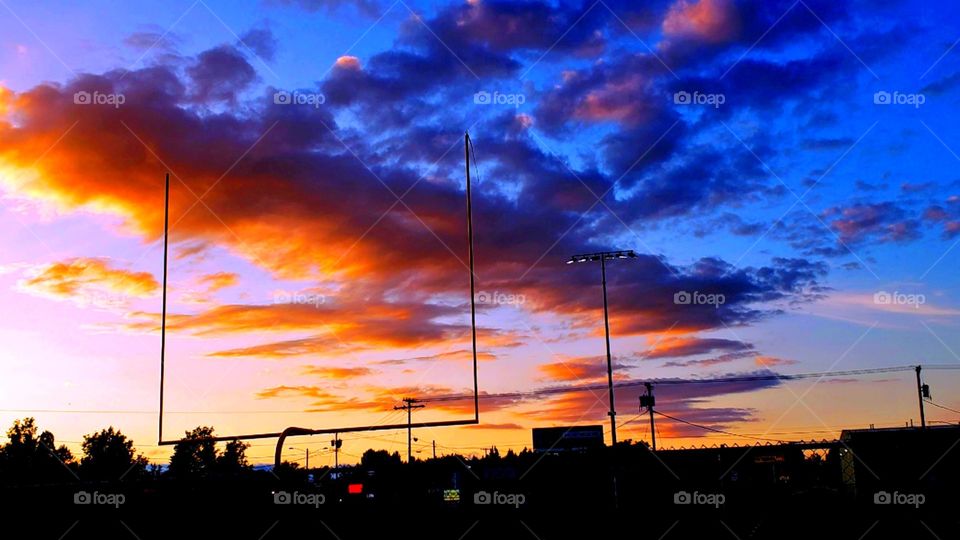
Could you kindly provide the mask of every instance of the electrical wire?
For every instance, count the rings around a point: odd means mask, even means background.
[[[622,427],[635,421],[643,415],[643,413],[640,413],[629,419],[617,425],[617,429],[620,429]],[[604,430],[604,435],[608,434],[611,430],[608,428]]]
[[[775,439],[760,437],[755,437],[721,430],[682,419],[654,410],[655,414],[665,417],[678,422],[705,430],[722,434],[750,439],[781,443],[789,443],[795,441],[785,441],[781,439]]]
[[[925,403],[927,403],[936,407],[949,411],[959,414],[960,414],[960,411],[944,406],[934,402],[931,400],[925,400]]]
[[[649,382],[657,386],[670,385],[707,384],[771,381],[785,381],[832,376],[850,376],[911,371],[915,370],[917,366],[893,366],[889,367],[839,371],[817,372],[795,374],[771,374],[713,378],[707,379],[663,379],[624,381],[614,384],[614,388],[626,388],[642,386]],[[528,391],[480,394],[478,398],[482,400],[495,399],[519,399],[571,392],[607,390],[607,384],[593,384],[550,387]],[[90,410],[38,409],[0,409],[4,413],[47,413],[70,414],[156,414],[156,410]],[[277,411],[250,410],[242,411],[165,411],[165,414],[311,414],[301,410]],[[473,399],[473,393],[420,398],[418,401],[425,403],[455,401]],[[926,369],[960,369],[960,365],[921,365]]]
[[[864,375],[910,371],[915,370],[915,366],[893,366],[891,367],[794,374],[772,374],[714,378],[708,379],[664,379],[625,381],[613,384],[615,388],[627,388],[641,386],[651,383],[657,386],[671,385],[730,383],[768,381],[785,381],[832,376],[845,376]],[[590,385],[574,385],[544,388],[531,391],[487,394],[481,394],[479,399],[519,399],[571,392],[607,390],[608,385],[599,383]],[[420,402],[433,402],[456,401],[474,398],[472,393],[421,398]]]

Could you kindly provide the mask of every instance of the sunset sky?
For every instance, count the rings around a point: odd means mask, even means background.
[[[727,0],[425,2],[413,0],[195,0],[135,3],[1,0],[0,5],[0,403],[0,426],[29,415],[77,452],[83,435],[114,424],[154,461],[165,462],[170,449],[157,443],[164,174],[172,174],[165,438],[203,424],[227,434],[404,422],[399,399],[472,392],[463,133],[472,134],[479,177],[474,179],[480,390],[489,394],[606,382],[599,264],[564,264],[573,253],[632,248],[639,257],[607,265],[615,376],[619,381],[844,370],[920,364],[959,364],[960,160],[960,5],[933,1]],[[844,427],[901,425],[918,418],[914,374],[902,373],[794,381],[660,386],[657,406],[670,415],[725,431],[770,439],[833,438]],[[481,426],[417,430],[424,458],[433,439],[442,453],[529,447],[531,426],[608,423],[605,392],[570,392],[481,400]],[[674,446],[751,441],[662,420],[658,442]],[[617,391],[619,439],[650,439],[646,416],[636,419],[638,388]],[[390,431],[345,436],[344,463],[369,447],[404,450],[406,433]],[[960,371],[924,372],[937,403],[960,409]],[[431,403],[413,415],[419,421],[471,418],[473,401]],[[247,453],[261,463],[272,455],[272,441],[260,441]],[[291,440],[320,453],[329,436]],[[958,421],[956,414],[929,408],[928,419]]]

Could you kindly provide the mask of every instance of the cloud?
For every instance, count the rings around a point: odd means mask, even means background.
[[[249,48],[258,56],[262,59],[268,61],[273,59],[277,49],[278,43],[276,38],[270,30],[266,28],[252,29],[243,34],[239,39],[242,45]]]
[[[273,2],[289,5],[293,5],[311,12],[320,11],[327,13],[336,13],[345,9],[352,9],[357,13],[361,14],[368,17],[374,17],[379,16],[381,11],[385,9],[378,0],[270,0]]]
[[[892,202],[884,202],[870,204],[864,203],[832,207],[825,211],[822,216],[839,235],[841,241],[848,244],[856,244],[872,239],[882,242],[901,242],[919,237],[919,224],[918,220],[907,217],[905,209]]]
[[[200,336],[221,336],[251,332],[282,332],[326,329],[326,333],[313,338],[269,344],[259,351],[261,355],[272,353],[279,356],[304,353],[290,350],[302,347],[311,348],[328,343],[330,339],[338,339],[348,343],[390,346],[405,346],[443,343],[448,339],[466,336],[469,326],[429,321],[442,316],[457,313],[457,308],[427,304],[415,304],[385,303],[361,307],[353,304],[307,304],[285,303],[253,305],[237,304],[215,306],[194,314],[168,314],[167,327],[170,331],[187,332]],[[124,327],[138,331],[155,331],[159,322],[158,313],[132,313],[132,320]],[[244,350],[218,352],[216,356],[239,356]]]
[[[225,288],[232,287],[239,283],[239,275],[235,273],[222,271],[201,276],[198,281],[198,284],[205,289],[205,292],[210,293],[216,292]]]
[[[830,294],[822,303],[822,307],[836,314],[847,312],[868,314],[876,318],[876,312],[925,317],[946,317],[960,315],[960,310],[948,307],[935,305],[926,295],[911,288],[904,290],[898,290],[895,286],[889,288],[866,293],[851,292]]]
[[[316,376],[327,379],[341,380],[346,379],[352,379],[369,375],[375,373],[372,369],[364,367],[339,367],[317,366],[306,366],[303,371],[304,375]]]
[[[792,365],[799,363],[795,360],[786,359],[770,356],[759,355],[755,357],[755,362],[757,366],[766,368],[783,365]]]
[[[744,408],[706,407],[708,401],[717,397],[757,391],[779,385],[780,381],[746,381],[703,384],[658,384],[656,380],[652,380],[659,409],[674,416],[720,429],[728,428],[735,423],[755,420],[755,411]],[[556,424],[583,423],[604,423],[608,421],[607,412],[609,408],[607,391],[599,387],[592,390],[581,390],[562,392],[551,391],[535,398],[538,407],[523,413],[541,423],[546,422]],[[636,410],[638,396],[644,391],[642,387],[621,388],[615,390],[617,411],[627,411]],[[693,437],[706,436],[708,432],[658,417],[658,426],[668,429],[671,437],[686,436]]]
[[[193,64],[188,67],[186,71],[192,82],[192,99],[201,103],[216,102],[236,103],[237,97],[241,92],[255,81],[257,76],[255,70],[237,50],[228,46],[222,46],[202,52]]]
[[[175,32],[169,31],[156,31],[146,30],[132,33],[123,39],[123,43],[127,46],[132,48],[145,54],[152,50],[158,50],[163,52],[168,55],[175,54],[177,45],[182,41]]]
[[[590,356],[588,357],[567,358],[556,362],[541,364],[536,367],[543,374],[546,381],[556,381],[589,382],[607,378],[607,366],[605,357]],[[621,363],[613,362],[613,370],[628,367]]]
[[[662,27],[663,32],[668,39],[690,39],[712,43],[725,42],[739,33],[739,17],[734,2],[730,0],[679,0],[672,5],[663,22]]]
[[[451,360],[472,361],[472,351],[467,349],[459,349],[461,350],[447,351],[436,354],[384,360],[375,362],[380,365],[404,365],[413,362],[434,362]],[[477,350],[477,357],[478,361],[489,361],[497,359],[497,355],[491,352]],[[503,344],[499,346],[507,346],[510,344]]]
[[[110,259],[102,258],[74,258],[45,265],[37,265],[26,271],[27,276],[18,282],[18,289],[27,293],[59,300],[71,300],[79,305],[118,306],[125,305],[130,299],[152,297],[158,292],[159,285],[151,273],[133,271],[115,267]]]
[[[239,303],[172,313],[169,329],[203,337],[260,336],[252,345],[222,347],[210,356],[272,358],[405,348],[386,364],[470,358],[463,346],[468,338],[462,173],[463,112],[477,90],[516,78],[538,56],[567,69],[558,79],[517,88],[532,98],[526,110],[480,110],[476,141],[483,154],[483,180],[473,192],[481,289],[524,295],[528,302],[515,306],[481,306],[481,317],[506,312],[557,318],[571,340],[597,334],[597,268],[561,265],[568,254],[609,248],[621,227],[655,226],[675,217],[718,218],[739,235],[759,234],[766,225],[732,218],[728,207],[764,201],[773,193],[768,172],[726,132],[715,145],[707,125],[670,102],[677,85],[702,82],[714,56],[686,56],[682,47],[713,51],[725,60],[756,41],[790,3],[698,1],[609,4],[633,31],[663,29],[671,46],[660,50],[679,81],[649,51],[621,50],[611,42],[626,29],[599,6],[571,28],[587,7],[527,2],[480,2],[441,7],[425,19],[406,21],[394,47],[377,54],[338,58],[328,76],[303,92],[323,92],[323,108],[276,104],[245,50],[222,44],[176,64],[159,64],[143,69],[80,75],[61,84],[44,84],[11,97],[17,123],[0,123],[0,164],[13,169],[26,168],[39,149],[52,149],[26,178],[1,180],[10,190],[68,212],[90,211],[118,217],[124,232],[155,241],[162,231],[162,176],[168,166],[174,174],[170,214],[180,220],[170,236],[174,253],[192,262],[214,249],[245,260],[278,280],[295,280],[336,292],[336,300],[318,305]],[[610,269],[611,326],[617,335],[672,335],[653,357],[701,364],[726,362],[751,349],[749,344],[691,336],[697,332],[763,321],[791,303],[812,301],[823,295],[827,266],[813,259],[778,257],[740,269],[718,257],[686,258],[680,263],[653,252]],[[805,97],[853,71],[836,51],[798,60],[754,54],[737,66],[719,89],[750,102],[753,114]],[[758,53],[824,29],[823,25],[798,8],[759,46]],[[526,337],[504,328],[482,328],[481,359],[497,356],[491,349],[521,343]],[[589,157],[555,156],[549,146],[581,132],[593,135]],[[73,104],[77,91],[120,92],[128,98],[118,109]],[[275,40],[265,30],[244,34],[245,43],[269,60]],[[837,212],[852,236],[876,235],[861,214]],[[721,305],[689,305],[674,300],[680,291],[722,295]],[[132,313],[125,329],[153,332],[158,326],[157,313]],[[845,10],[810,1],[828,25],[846,17]],[[579,376],[597,376],[597,368],[585,360],[574,362]],[[542,367],[547,376],[563,381],[561,365]],[[758,143],[755,152],[765,160],[778,149]],[[334,9],[330,2],[300,2],[306,9]],[[881,233],[910,237],[909,226]],[[768,133],[758,130],[749,145]],[[587,54],[590,62],[570,62]]]
[[[525,430],[525,427],[516,423],[487,423],[485,422],[480,424],[470,425],[465,426],[465,428],[473,430]]]
[[[356,397],[347,397],[330,392],[317,386],[298,385],[292,386],[282,385],[262,390],[255,395],[259,399],[306,399],[310,402],[305,412],[319,412],[333,410],[349,411],[356,410],[362,411],[367,410],[385,410],[383,404],[365,401]]]
[[[718,356],[707,358],[681,361],[675,360],[664,363],[662,367],[709,367],[729,363],[739,359],[754,356],[753,351],[741,351],[722,354]]]
[[[645,359],[655,359],[680,357],[711,353],[717,351],[743,351],[752,349],[753,345],[739,341],[717,338],[675,337],[672,337],[654,342],[651,349],[642,354]]]

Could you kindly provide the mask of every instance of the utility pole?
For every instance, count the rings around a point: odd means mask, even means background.
[[[921,381],[921,372],[922,366],[918,364],[915,368],[916,373],[917,387],[920,410],[921,429],[925,429],[926,425],[925,421],[924,402],[924,386]]]
[[[433,459],[436,459],[436,441],[434,440],[432,441]]]
[[[403,398],[404,406],[394,406],[394,410],[406,410],[408,419],[408,463],[412,463],[412,410],[418,408],[422,408],[426,405],[415,405],[420,401],[414,398]]]
[[[337,470],[338,468],[338,454],[341,447],[343,441],[338,438],[338,433],[334,433],[335,437],[331,442],[331,446],[333,447],[335,458],[335,464],[334,469]]]
[[[653,394],[653,385],[646,381],[645,386],[647,391],[646,395],[640,396],[640,405],[641,409],[645,407],[649,412],[650,426],[651,434],[652,450],[656,451],[655,425],[654,412],[655,398]]]
[[[310,449],[306,447],[305,452],[305,470],[309,470],[309,465]],[[293,447],[288,447],[289,450],[297,450],[297,448]]]

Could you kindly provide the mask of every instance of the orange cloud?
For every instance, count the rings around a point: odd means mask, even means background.
[[[469,334],[469,327],[455,324],[431,323],[433,319],[451,312],[451,308],[429,304],[416,304],[378,303],[362,304],[329,302],[321,304],[267,304],[251,305],[243,304],[219,305],[195,314],[169,314],[167,320],[168,331],[189,333],[200,336],[225,336],[242,333],[257,332],[319,331],[323,333],[311,338],[267,344],[250,348],[222,351],[214,356],[289,356],[314,352],[336,340],[344,343],[386,347],[442,344],[453,339],[462,339]],[[129,315],[135,321],[124,323],[123,328],[135,331],[159,331],[159,314],[136,312]]]
[[[361,69],[361,65],[359,59],[354,56],[344,55],[346,56],[341,56],[336,60],[335,65],[338,69],[353,70],[359,71]]]
[[[388,410],[392,408],[393,403],[380,403],[369,401],[364,401],[357,398],[347,398],[327,391],[317,386],[292,386],[282,385],[263,390],[257,393],[257,398],[262,399],[295,398],[306,398],[312,401],[304,412],[322,412],[334,410],[343,411],[375,411]]]
[[[385,360],[376,362],[382,365],[402,365],[411,362],[416,362],[420,361],[427,362],[432,362],[448,360],[472,361],[472,351],[467,349],[459,349],[461,350],[449,351],[431,355]],[[484,351],[477,351],[477,357],[478,361],[491,361],[497,359],[497,355],[493,353]]]
[[[638,100],[637,96],[646,94],[646,81],[639,75],[630,73],[608,82],[602,87],[587,94],[577,108],[574,115],[578,118],[593,121],[614,121],[629,124],[637,124],[651,116],[652,106],[642,99]]]
[[[131,297],[143,298],[152,296],[157,292],[159,285],[153,276],[146,272],[136,272],[113,267],[109,259],[95,258],[75,258],[37,267],[28,272],[31,276],[18,282],[19,289],[28,293],[51,298],[71,300],[81,305],[94,304],[125,304],[127,299]]]
[[[676,336],[657,340],[647,339],[652,342],[649,350],[642,355],[645,358],[653,359],[690,356],[718,351],[730,351],[735,352],[748,350],[752,348],[750,344],[738,341],[718,338],[701,338],[693,336]]]
[[[671,6],[662,24],[663,33],[667,36],[694,39],[710,43],[718,43],[726,41],[736,35],[739,30],[739,18],[732,0],[699,0],[695,2],[688,0],[679,0]]]
[[[516,423],[482,423],[480,424],[464,426],[468,429],[479,430],[523,430],[527,428]]]
[[[589,382],[600,379],[605,379],[607,375],[606,361],[604,357],[590,356],[584,357],[570,358],[556,362],[538,365],[538,370],[544,374],[546,379],[551,381],[580,382]],[[614,365],[614,370],[624,366]]]
[[[14,96],[13,92],[6,87],[0,86],[0,115],[5,115],[10,109],[12,105]]]
[[[375,373],[372,369],[364,367],[337,367],[315,366],[307,366],[303,372],[306,375],[312,375],[319,376],[323,378],[334,379],[350,379],[369,375]]]
[[[755,361],[756,365],[764,367],[771,367],[781,365],[792,365],[798,363],[796,360],[782,359],[777,357],[769,356],[756,356]]]
[[[197,281],[200,285],[205,287],[208,294],[229,287],[236,285],[239,281],[239,277],[236,273],[230,272],[216,272],[218,273],[208,274],[203,276]]]

